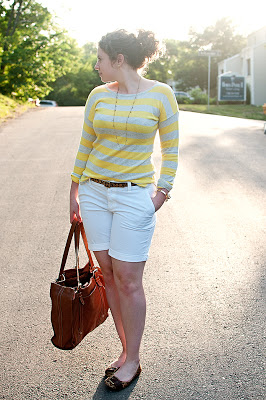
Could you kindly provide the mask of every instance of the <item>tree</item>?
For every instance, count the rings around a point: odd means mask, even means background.
[[[19,98],[38,97],[43,97],[48,94],[51,89],[50,83],[54,81],[60,76],[68,72],[75,62],[79,51],[76,42],[67,36],[65,31],[56,26],[49,11],[34,0],[8,0],[5,2],[1,1],[0,35],[2,39],[2,48],[0,48],[1,59],[0,60],[0,87],[3,94],[14,94]]]
[[[189,90],[198,86],[203,90],[207,90],[208,66],[208,59],[205,57],[199,57],[197,52],[201,49],[216,50],[221,51],[221,56],[216,59],[212,58],[211,75],[211,88],[214,95],[216,91],[218,68],[218,61],[236,54],[246,45],[246,39],[239,35],[235,34],[235,29],[231,22],[227,17],[217,21],[215,25],[207,27],[202,33],[190,30],[190,36],[188,41],[167,40],[165,42],[166,51],[164,57],[158,60],[154,63],[150,65],[147,76],[151,79],[156,79],[165,82],[173,80],[179,90]]]
[[[229,18],[222,18],[215,23],[215,25],[205,28],[202,33],[190,29],[190,36],[189,43],[194,59],[191,63],[191,67],[190,72],[193,72],[197,74],[198,86],[202,89],[207,89],[207,79],[208,61],[205,56],[205,60],[197,56],[199,50],[218,50],[222,54],[216,58],[212,58],[211,73],[211,89],[215,95],[217,85],[218,67],[218,62],[224,59],[232,56],[240,52],[246,45],[246,39],[240,35],[235,33],[235,28]],[[190,77],[183,74],[184,83],[187,85]]]
[[[82,48],[76,66],[70,72],[59,78],[52,84],[53,90],[48,96],[56,100],[59,105],[84,105],[91,90],[102,83],[97,72],[93,69],[96,63],[97,55],[97,50],[94,43],[87,43]]]
[[[165,48],[163,56],[148,66],[147,73],[147,77],[150,79],[157,80],[165,83],[172,79],[173,79],[173,71],[175,71],[180,49],[179,48],[180,42],[176,40],[171,39],[167,39],[164,43]]]
[[[192,28],[189,33],[190,38],[189,42],[193,49],[198,50],[201,48],[207,48],[210,50],[219,50],[221,53],[220,59],[228,58],[238,53],[242,48],[246,46],[246,39],[242,36],[235,33],[235,27],[230,19],[225,17],[216,22],[215,25],[205,28],[203,33],[195,32]]]

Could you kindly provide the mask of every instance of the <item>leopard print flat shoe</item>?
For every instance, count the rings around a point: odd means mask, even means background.
[[[127,387],[140,375],[141,371],[142,370],[140,364],[135,374],[131,380],[129,381],[122,381],[117,378],[118,377],[112,376],[110,377],[105,380],[105,383],[107,387],[113,391],[119,391],[126,388]]]
[[[108,367],[105,371],[105,376],[110,377],[120,368],[118,367]]]

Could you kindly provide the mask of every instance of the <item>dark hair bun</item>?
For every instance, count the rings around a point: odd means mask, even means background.
[[[140,44],[143,54],[143,56],[150,61],[153,60],[154,56],[156,57],[158,55],[159,51],[159,41],[155,39],[155,34],[151,31],[139,30],[138,34],[137,39]]]
[[[144,66],[148,63],[159,57],[160,55],[159,41],[155,37],[154,33],[150,31],[140,30],[139,29],[137,37],[133,33],[129,33],[125,30],[121,29],[107,34],[100,40],[99,45],[103,51],[105,51],[109,56],[112,61],[116,60],[118,54],[123,54],[127,63],[134,69],[140,68]]]

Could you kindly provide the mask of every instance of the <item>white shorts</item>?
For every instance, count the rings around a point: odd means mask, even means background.
[[[108,250],[111,257],[119,260],[131,262],[138,262],[147,260],[156,221],[155,208],[151,198],[155,191],[155,185],[151,184],[146,187],[133,186],[129,183],[128,187],[114,187],[108,188],[103,185],[90,180],[79,184],[79,198],[81,215],[83,222],[88,242],[89,249],[92,251]]]

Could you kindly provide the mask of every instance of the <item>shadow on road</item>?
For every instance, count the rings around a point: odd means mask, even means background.
[[[127,388],[119,392],[113,392],[106,387],[104,383],[104,377],[99,384],[97,389],[95,393],[92,398],[94,400],[116,399],[123,400],[129,399],[138,381],[138,379],[137,379]]]

